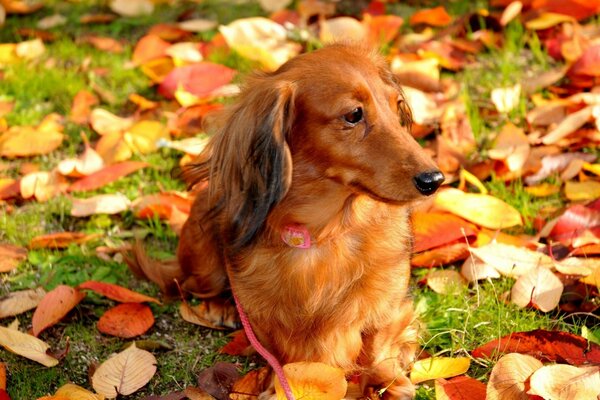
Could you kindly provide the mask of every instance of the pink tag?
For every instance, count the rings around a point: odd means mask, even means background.
[[[283,228],[281,235],[282,240],[288,245],[292,247],[300,248],[305,249],[310,248],[311,244],[310,234],[305,226],[301,225],[288,225]]]

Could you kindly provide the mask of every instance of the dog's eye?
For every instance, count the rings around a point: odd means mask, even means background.
[[[354,125],[362,121],[363,117],[363,108],[359,107],[344,115],[343,118],[347,123]]]

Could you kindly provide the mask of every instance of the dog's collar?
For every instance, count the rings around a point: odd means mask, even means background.
[[[281,234],[281,238],[288,246],[303,249],[307,249],[311,247],[311,239],[310,234],[306,226],[299,224],[291,224],[283,227]]]

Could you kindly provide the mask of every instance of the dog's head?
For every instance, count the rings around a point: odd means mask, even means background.
[[[217,134],[206,154],[210,157],[210,179],[214,206],[220,209],[228,226],[226,231],[233,250],[239,250],[248,244],[261,229],[270,210],[285,196],[291,185],[293,164],[300,163],[316,172],[320,178],[332,180],[348,188],[350,192],[365,194],[377,200],[394,204],[405,204],[435,192],[445,178],[409,133],[411,121],[410,112],[400,89],[383,60],[378,56],[360,47],[339,44],[297,57],[273,73],[258,75],[249,78],[237,102],[225,112]]]

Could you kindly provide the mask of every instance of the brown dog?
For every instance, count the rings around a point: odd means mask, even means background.
[[[202,297],[216,296],[231,286],[249,317],[259,339],[283,364],[296,361],[318,361],[362,374],[364,388],[385,388],[385,398],[413,398],[414,388],[404,373],[414,357],[417,339],[412,303],[407,294],[411,245],[409,214],[411,204],[435,192],[444,178],[409,133],[410,115],[395,79],[381,58],[359,46],[338,44],[294,58],[272,73],[251,76],[237,101],[220,118],[210,145],[184,173],[189,183],[209,181],[209,188],[199,193],[181,235],[178,255],[180,267],[153,277],[167,290],[175,277],[186,290]]]

